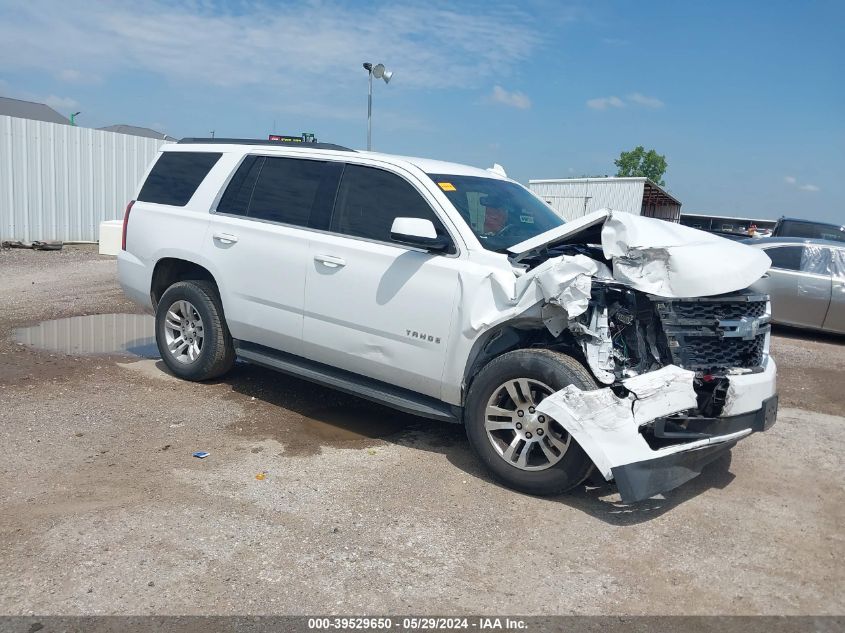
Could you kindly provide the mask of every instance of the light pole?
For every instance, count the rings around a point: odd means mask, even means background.
[[[76,117],[82,112],[75,112],[70,115],[70,125],[72,126],[76,126]]]
[[[372,81],[373,77],[379,78],[383,79],[386,84],[388,84],[394,72],[386,70],[384,65],[380,63],[375,65],[371,63],[363,63],[363,67],[368,73],[368,107],[367,130],[367,149],[369,152],[372,148],[371,143],[371,131],[372,127],[371,123],[372,115]]]

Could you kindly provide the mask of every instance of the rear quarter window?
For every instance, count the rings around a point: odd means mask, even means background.
[[[153,167],[138,196],[139,201],[176,206],[185,206],[188,202],[211,169],[221,157],[221,153],[189,152],[163,152]]]

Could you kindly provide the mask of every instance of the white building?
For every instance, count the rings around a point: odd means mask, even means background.
[[[570,220],[603,208],[607,208],[674,222],[679,222],[681,203],[658,185],[643,177],[605,177],[599,178],[547,179],[529,181],[529,188],[550,205],[564,220]]]

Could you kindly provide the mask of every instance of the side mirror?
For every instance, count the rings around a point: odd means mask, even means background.
[[[434,224],[428,219],[404,217],[396,217],[392,224],[390,236],[393,241],[406,245],[424,249],[431,252],[447,252],[451,246],[451,240],[446,236],[438,236]]]

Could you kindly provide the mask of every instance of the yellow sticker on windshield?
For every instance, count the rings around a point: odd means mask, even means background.
[[[439,182],[438,184],[443,191],[456,191],[456,190],[455,186],[451,183],[447,182]]]

